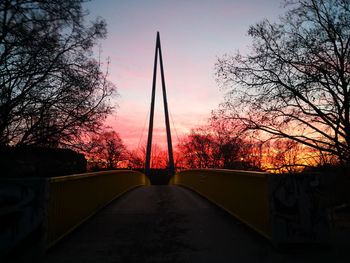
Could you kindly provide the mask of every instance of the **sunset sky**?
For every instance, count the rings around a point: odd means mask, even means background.
[[[224,94],[215,83],[214,66],[216,59],[226,53],[233,53],[238,50],[242,53],[249,51],[250,38],[246,35],[249,26],[266,18],[273,21],[284,12],[281,0],[139,0],[95,0],[83,5],[90,11],[90,19],[99,16],[106,20],[108,27],[108,38],[100,42],[103,58],[109,57],[111,61],[109,79],[116,85],[120,96],[113,99],[113,103],[118,104],[117,113],[107,120],[107,124],[120,134],[125,143],[130,149],[138,146],[141,136],[141,144],[146,142],[150,103],[156,32],[160,32],[168,99],[169,109],[174,121],[179,137],[183,136],[192,128],[205,123],[210,116],[211,111],[215,109],[223,99]],[[154,143],[164,146],[166,141],[165,134],[163,107],[161,96],[160,74],[158,74],[156,109],[155,107]],[[178,141],[173,126],[172,135],[175,146]],[[142,132],[146,121],[145,131]]]

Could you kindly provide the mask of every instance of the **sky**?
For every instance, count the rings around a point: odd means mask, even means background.
[[[117,106],[115,114],[107,119],[106,124],[119,133],[125,144],[131,149],[145,144],[147,138],[156,34],[159,30],[161,42],[168,102],[171,120],[171,129],[174,146],[179,142],[177,138],[186,135],[191,129],[206,123],[212,111],[216,109],[224,97],[224,92],[220,90],[215,80],[215,64],[217,59],[225,54],[233,54],[238,51],[243,54],[249,52],[250,39],[247,32],[250,26],[266,18],[275,22],[284,11],[282,0],[94,0],[83,5],[90,13],[88,19],[103,18],[107,23],[108,37],[100,42],[98,48],[103,59],[110,58],[109,75],[109,80],[115,84],[119,95],[112,98],[113,105]],[[165,128],[160,75],[158,71],[153,142],[162,147],[166,146]]]

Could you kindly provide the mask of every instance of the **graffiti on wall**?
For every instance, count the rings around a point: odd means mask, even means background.
[[[329,226],[325,203],[322,197],[319,175],[299,175],[294,174],[290,175],[270,175],[269,182],[270,207],[273,239],[278,243],[321,243],[326,242],[329,238]]]
[[[28,236],[31,235],[40,229],[44,229],[46,225],[47,202],[48,194],[47,188],[48,186],[47,179],[36,179],[1,180],[0,189],[0,255],[6,253],[20,244],[25,241]]]

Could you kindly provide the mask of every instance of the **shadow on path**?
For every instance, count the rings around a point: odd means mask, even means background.
[[[339,257],[339,251],[332,249],[305,249],[278,251],[271,246],[269,242],[227,214],[198,195],[186,189],[176,186],[150,186],[146,187],[140,187],[127,193],[112,203],[98,214],[60,242],[47,253],[45,262],[169,262],[311,262],[350,262]]]

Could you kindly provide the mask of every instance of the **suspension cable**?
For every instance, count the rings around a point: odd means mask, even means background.
[[[173,116],[170,110],[169,111],[171,119],[175,132],[177,139],[179,145],[180,141],[176,127],[174,121]]]
[[[141,142],[145,129],[146,124],[149,117],[150,112],[150,108],[148,108],[147,116],[146,116],[143,126],[139,141],[137,146],[137,150],[139,149]]]

